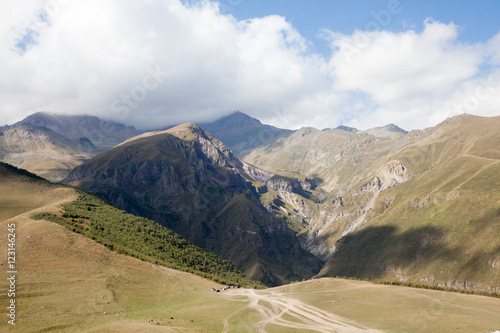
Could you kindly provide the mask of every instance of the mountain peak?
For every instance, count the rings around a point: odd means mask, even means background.
[[[233,113],[221,118],[217,120],[210,124],[217,124],[218,126],[222,126],[229,127],[237,125],[238,126],[240,126],[262,125],[263,124],[259,120],[248,115],[240,111],[237,111]]]
[[[197,124],[191,123],[185,123],[181,124],[166,130],[161,133],[168,133],[173,135],[183,140],[191,141],[196,139],[197,137],[201,136],[205,136],[205,133],[202,128],[200,128]]]
[[[391,123],[387,125],[379,127],[372,128],[365,131],[364,132],[371,135],[378,137],[388,138],[392,138],[409,133],[396,125]]]
[[[228,146],[238,156],[243,156],[255,148],[270,143],[278,137],[290,135],[293,131],[278,128],[268,125],[263,124],[257,119],[253,118],[242,112],[238,111],[211,123],[200,124],[201,128],[208,132]]]
[[[353,133],[355,133],[359,132],[359,130],[355,128],[342,125],[338,126],[334,129],[337,129]]]

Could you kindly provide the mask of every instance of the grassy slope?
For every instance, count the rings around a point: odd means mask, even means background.
[[[68,229],[82,234],[116,251],[136,257],[146,261],[193,273],[227,284],[263,287],[258,283],[244,277],[231,262],[198,247],[187,241],[179,235],[168,229],[150,220],[134,216],[111,206],[102,200],[90,194],[81,192],[79,198],[70,204],[64,205],[62,217],[55,214],[39,213],[32,216],[33,219],[42,220],[47,219],[62,225]]]
[[[1,197],[2,215],[7,219],[17,213],[28,215],[37,220],[48,220],[59,224],[70,230],[84,235],[118,252],[130,255],[155,264],[161,264],[168,267],[194,273],[221,283],[256,287],[260,289],[263,285],[244,277],[231,262],[192,244],[171,230],[161,226],[153,221],[135,216],[111,206],[103,200],[91,194],[80,191],[76,197],[73,190],[47,181],[24,170],[2,163],[0,167],[1,189],[7,189],[19,195]],[[41,209],[34,212],[33,208],[42,207],[61,199],[63,194],[68,196],[68,201],[63,207],[62,212],[46,212]]]
[[[0,162],[0,175],[1,185],[0,198],[1,206],[0,213],[0,222],[30,210],[45,206],[64,197],[67,189],[61,188],[56,188],[46,185],[51,184],[35,175],[28,172],[5,163]]]
[[[2,240],[6,236],[8,224],[16,223],[17,271],[16,300],[18,305],[16,330],[24,332],[38,332],[42,330],[65,331],[93,330],[98,331],[129,331],[134,330],[146,332],[155,331],[157,321],[164,330],[168,326],[195,332],[220,331],[223,317],[232,311],[239,304],[228,304],[215,295],[211,287],[222,288],[219,284],[195,275],[155,265],[111,251],[102,245],[49,221],[34,221],[29,218],[32,214],[41,212],[60,213],[60,204],[73,202],[79,195],[74,189],[51,184],[45,181],[29,178],[19,170],[0,164],[0,200],[2,208],[10,213],[1,215],[0,232]],[[7,290],[7,280],[2,279],[0,286],[1,290]],[[7,266],[6,255],[0,258],[1,267]],[[8,300],[7,295],[1,294],[0,303],[5,304]],[[3,321],[0,329],[7,329],[7,324]],[[7,191],[16,195],[6,195]],[[149,319],[154,319],[154,323],[149,323]]]
[[[181,329],[191,332],[216,332],[221,330],[223,317],[231,312],[237,304],[228,304],[211,291],[212,287],[221,288],[218,284],[194,275],[150,264],[109,250],[103,246],[53,223],[17,218],[8,222],[15,222],[18,236],[18,279],[16,300],[19,304],[17,330],[24,332],[54,331],[71,332],[86,330],[100,332],[134,331],[143,332],[154,331],[157,326]],[[0,304],[6,304],[7,300],[6,294],[1,294]],[[2,280],[0,288],[7,290],[6,281]],[[1,222],[1,231],[6,230],[6,222]],[[3,330],[7,326],[4,320],[1,324]],[[5,260],[2,256],[1,263],[5,265]]]
[[[378,203],[369,214],[372,219],[365,228],[344,238],[337,253],[321,272],[319,276],[353,276],[361,278],[406,279],[434,284],[453,286],[453,280],[475,282],[475,288],[485,290],[489,287],[496,288],[500,287],[500,176],[500,165],[497,134],[494,129],[500,127],[500,118],[487,119],[476,117],[465,116],[441,125],[440,129],[424,140],[406,148],[396,156],[416,174],[411,180],[381,193]],[[395,199],[389,207],[383,203],[388,198]]]

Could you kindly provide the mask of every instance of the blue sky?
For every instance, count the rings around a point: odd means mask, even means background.
[[[71,114],[90,114],[146,129],[160,128],[183,122],[207,122],[238,110],[275,126],[294,129],[306,126],[322,128],[344,125],[364,129],[393,123],[407,130],[434,126],[448,117],[464,113],[486,116],[500,116],[500,1],[360,0],[356,1],[298,0],[129,0],[24,0],[0,2],[0,98],[1,102],[0,125],[13,123],[37,111]]]
[[[221,0],[221,6],[238,19],[246,19],[276,14],[286,17],[300,33],[315,45],[320,52],[326,53],[328,49],[326,43],[317,36],[323,28],[349,35],[357,29],[364,30],[368,22],[377,21],[371,12],[379,13],[387,10],[390,0],[357,0],[353,1],[323,0],[315,0],[311,1],[301,0]],[[423,28],[423,22],[428,18],[447,23],[452,22],[461,27],[459,40],[467,43],[483,42],[500,32],[500,1],[492,0],[467,1],[463,0],[401,0],[394,2],[397,8],[401,8],[401,12],[390,17],[389,24],[383,26],[382,29],[397,32],[413,29],[420,32]]]

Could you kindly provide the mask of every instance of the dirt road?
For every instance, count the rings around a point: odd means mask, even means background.
[[[224,319],[224,333],[239,329],[245,326],[252,326],[259,332],[266,332],[266,325],[274,325],[288,328],[322,332],[345,332],[349,333],[368,332],[381,332],[360,325],[350,320],[309,305],[301,301],[287,297],[281,293],[265,291],[256,291],[252,289],[231,289],[224,292],[223,296],[233,301],[246,302],[248,303],[246,307],[231,314]],[[255,310],[260,316],[260,320],[253,323],[245,322],[242,317],[248,315],[248,310]],[[246,324],[238,324],[244,322]]]

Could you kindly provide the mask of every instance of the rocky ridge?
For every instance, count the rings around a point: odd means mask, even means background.
[[[319,261],[302,249],[293,232],[287,228],[284,219],[269,212],[254,196],[242,164],[226,146],[194,124],[184,124],[168,130],[139,137],[97,156],[73,170],[68,177],[67,182],[82,187],[95,193],[127,211],[150,218],[176,231],[197,245],[221,255],[235,263],[248,276],[259,280],[269,285],[275,285],[312,276],[320,267]]]

